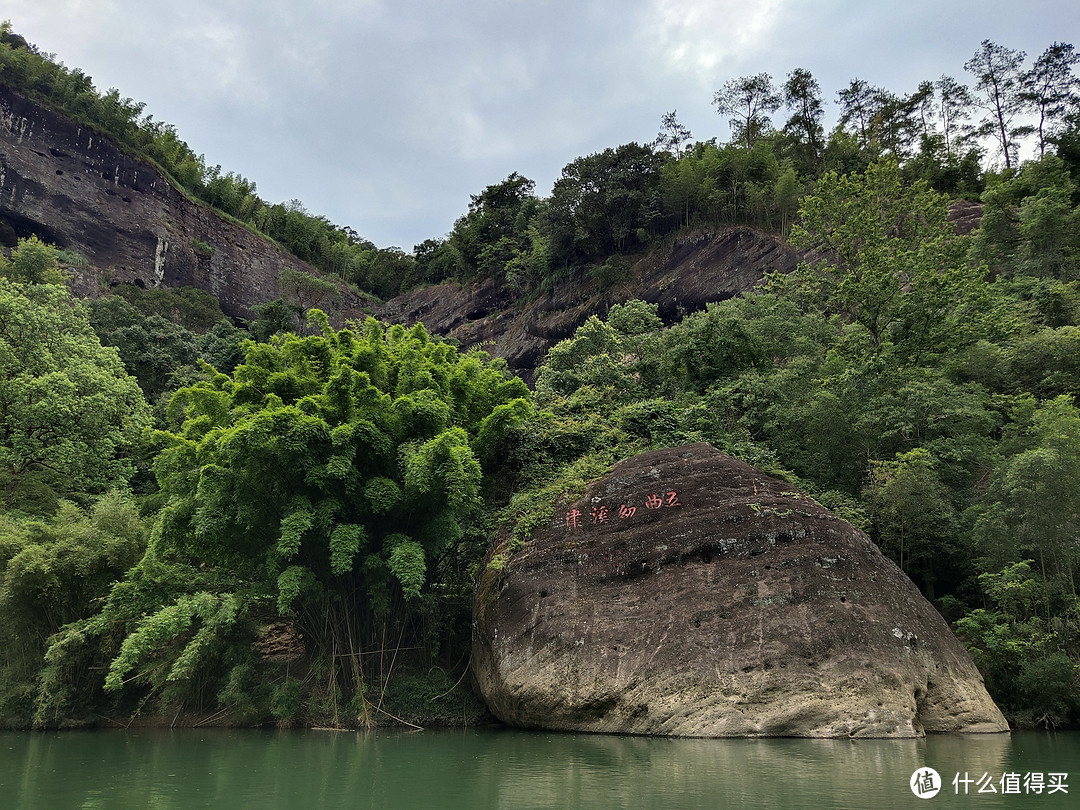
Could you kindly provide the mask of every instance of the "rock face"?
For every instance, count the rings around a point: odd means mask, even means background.
[[[20,237],[33,235],[83,255],[91,266],[74,283],[76,294],[95,295],[107,284],[123,282],[145,286],[195,286],[217,296],[226,315],[250,319],[252,305],[278,297],[277,273],[286,266],[314,273],[318,272],[267,239],[183,196],[154,166],[135,159],[118,149],[108,138],[22,96],[0,84],[0,219],[6,220]],[[346,301],[345,310],[356,306],[356,301]]]
[[[792,488],[704,444],[647,453],[621,463],[573,504],[567,504],[515,554],[499,556],[481,574],[477,595],[472,667],[480,691],[495,715],[510,725],[563,730],[690,736],[916,737],[928,732],[1000,732],[1008,728],[965,649],[914,585],[864,534]]]
[[[767,271],[791,272],[797,265],[800,254],[776,237],[741,225],[722,229],[682,234],[635,262],[629,280],[602,293],[587,283],[567,281],[549,295],[522,301],[490,279],[467,287],[451,282],[412,291],[387,302],[374,314],[391,323],[423,322],[429,330],[458,340],[463,347],[482,345],[494,356],[504,358],[511,369],[531,382],[532,372],[553,345],[569,337],[591,315],[604,316],[612,304],[638,298],[656,304],[660,315],[668,324],[713,302],[730,298],[759,284]]]

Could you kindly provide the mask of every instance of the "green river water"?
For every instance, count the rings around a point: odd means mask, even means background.
[[[648,807],[891,808],[895,807],[1080,808],[1080,733],[1015,733],[1011,735],[932,736],[924,740],[697,740],[541,733],[494,729],[470,730],[347,732],[228,730],[142,730],[0,734],[0,807],[24,810],[71,808],[535,808]],[[931,767],[940,774],[940,793],[931,799],[918,799],[908,784],[913,773]],[[1068,785],[1051,793],[1051,784]],[[1034,792],[1042,776],[1043,792]]]

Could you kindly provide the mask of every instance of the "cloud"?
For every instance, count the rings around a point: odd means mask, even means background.
[[[759,0],[752,4],[735,0],[650,0],[642,12],[642,34],[654,42],[653,56],[675,73],[694,77],[700,82],[711,83],[725,67],[753,58],[768,46],[771,34],[787,4],[778,0]]]

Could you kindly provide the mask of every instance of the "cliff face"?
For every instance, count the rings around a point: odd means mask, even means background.
[[[524,548],[482,571],[476,595],[472,668],[489,709],[508,724],[547,729],[685,736],[915,737],[931,731],[997,732],[1008,729],[967,652],[913,583],[864,534],[789,486],[704,444],[646,453],[618,464],[576,501],[558,508],[551,524],[535,532]]]
[[[82,254],[92,267],[82,270],[73,285],[77,294],[92,295],[109,283],[125,282],[142,286],[193,286],[210,292],[220,300],[223,311],[232,316],[250,318],[252,305],[278,297],[277,273],[285,266],[316,272],[277,245],[184,196],[155,167],[128,156],[104,136],[26,98],[0,84],[0,219],[6,220],[20,237],[36,233],[40,238]]]
[[[530,381],[533,371],[554,344],[569,337],[591,315],[604,316],[612,304],[638,298],[657,305],[660,315],[668,324],[711,303],[730,298],[761,283],[766,272],[794,270],[800,257],[797,251],[774,236],[737,225],[720,230],[679,235],[634,263],[628,280],[602,292],[587,282],[566,282],[548,295],[516,302],[513,294],[489,279],[468,287],[451,282],[412,291],[387,302],[375,314],[387,322],[412,324],[419,321],[432,331],[456,339],[465,347],[481,344],[494,356],[505,358],[510,368]]]

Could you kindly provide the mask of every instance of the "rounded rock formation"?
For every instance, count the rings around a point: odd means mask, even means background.
[[[496,546],[477,586],[473,662],[477,684],[494,715],[511,725],[562,730],[688,736],[916,737],[928,732],[1000,732],[1009,729],[969,656],[942,618],[907,577],[864,534],[782,481],[776,480],[706,444],[646,453],[618,464],[577,501],[557,507],[553,520],[513,555]]]

